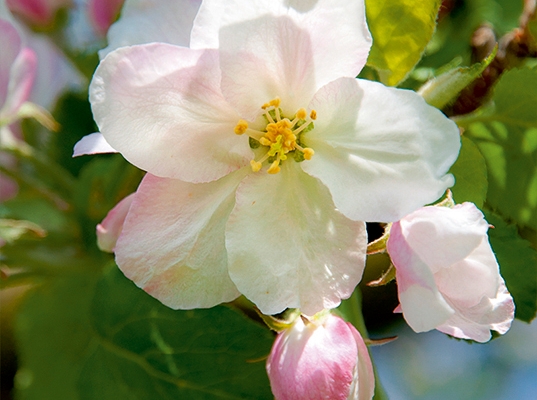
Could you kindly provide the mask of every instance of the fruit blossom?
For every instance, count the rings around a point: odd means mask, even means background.
[[[371,44],[363,1],[323,0],[296,3],[280,0],[224,1],[202,1],[184,42],[185,28],[171,27],[169,20],[184,18],[183,14],[163,11],[145,13],[154,18],[151,43],[115,48],[100,62],[89,88],[93,114],[102,135],[94,135],[89,141],[103,141],[147,173],[134,196],[115,247],[116,262],[127,277],[169,307],[182,309],[213,306],[244,294],[266,314],[275,314],[291,306],[308,315],[337,306],[342,298],[349,298],[363,273],[367,239],[364,221],[394,221],[441,196],[454,180],[447,172],[459,153],[460,142],[457,126],[414,92],[386,87],[379,83],[356,79],[366,61]],[[122,39],[139,35],[139,26],[124,26],[121,19],[110,29],[110,36],[120,32]],[[199,4],[182,1],[188,11]],[[165,2],[176,10],[178,2]]]
[[[514,303],[500,274],[499,267],[488,240],[487,231],[489,227],[481,212],[471,203],[462,203],[451,208],[430,206],[419,209],[392,225],[387,245],[387,249],[395,267],[400,305],[396,310],[403,313],[404,318],[414,331],[421,332],[436,329],[447,334],[460,338],[484,342],[491,338],[490,329],[502,334],[509,330],[514,316]]]
[[[319,318],[315,317],[310,320],[303,318],[297,318],[291,327],[279,333],[275,341],[266,365],[273,393],[277,400],[323,399],[340,400],[369,400],[373,398],[375,382],[372,364],[367,348],[362,337],[353,325],[336,316],[329,314]]]

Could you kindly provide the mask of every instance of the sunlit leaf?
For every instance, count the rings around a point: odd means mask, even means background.
[[[382,82],[393,87],[401,82],[419,61],[435,29],[436,20],[441,0],[366,0],[366,10],[368,23],[373,39],[373,43],[368,60],[368,64],[378,70]]]
[[[463,136],[461,139],[462,143],[461,150],[458,159],[452,167],[450,171],[455,177],[455,184],[451,189],[455,203],[461,203],[466,201],[475,203],[478,208],[482,208],[484,202],[486,197],[488,185],[487,174],[487,168],[484,159],[476,145],[469,139]]]

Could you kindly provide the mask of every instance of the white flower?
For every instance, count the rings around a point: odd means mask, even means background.
[[[193,23],[189,47],[166,43],[152,43],[120,48],[108,54],[98,68],[90,87],[90,98],[95,119],[107,143],[133,164],[148,172],[136,193],[115,249],[117,262],[122,271],[139,286],[172,308],[210,307],[244,294],[266,314],[278,313],[287,307],[300,308],[306,315],[337,306],[342,298],[348,298],[363,274],[366,240],[364,221],[394,221],[426,203],[436,200],[454,180],[447,172],[457,156],[460,144],[457,126],[413,92],[385,87],[378,83],[354,79],[365,63],[371,42],[365,19],[363,2],[317,0],[293,5],[286,1],[233,1],[204,1]]]
[[[414,331],[419,332],[435,329],[459,338],[470,339],[480,342],[486,342],[491,338],[490,329],[503,334],[508,330],[514,317],[514,303],[499,272],[499,267],[489,243],[487,234],[488,224],[479,210],[471,203],[463,203],[452,208],[440,207],[425,207],[416,211],[397,222],[391,228],[387,248],[396,270],[400,307],[397,311],[402,311],[405,319]]]

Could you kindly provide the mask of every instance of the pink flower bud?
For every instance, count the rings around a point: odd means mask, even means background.
[[[396,269],[396,275],[400,305],[396,311],[402,311],[405,319],[412,329],[419,332],[435,329],[459,338],[470,339],[480,342],[486,342],[491,338],[490,330],[494,330],[502,334],[508,330],[514,317],[514,303],[499,272],[499,267],[488,240],[487,231],[489,227],[482,214],[472,203],[463,203],[452,208],[440,207],[424,207],[393,224],[387,246],[388,252]]]
[[[372,399],[374,392],[374,374],[368,350],[362,338],[354,326],[331,314],[309,322],[298,317],[292,327],[278,334],[266,366],[273,393],[277,400],[308,400],[324,399],[335,400],[358,399]]]
[[[100,35],[105,36],[109,28],[115,21],[119,15],[124,2],[124,0],[90,0],[88,3],[88,12],[90,20],[94,28]]]
[[[60,9],[70,7],[72,4],[72,0],[7,0],[6,2],[10,10],[21,18],[30,25],[42,28],[50,28],[53,24],[57,13]]]
[[[109,252],[113,252],[118,238],[122,231],[124,222],[134,198],[134,192],[120,201],[107,215],[101,223],[96,227],[97,237],[97,245],[102,251]]]

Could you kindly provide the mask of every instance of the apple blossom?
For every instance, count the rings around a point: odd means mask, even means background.
[[[171,308],[209,307],[244,294],[266,314],[278,313],[288,307],[299,308],[309,316],[322,309],[336,307],[342,298],[349,297],[363,274],[366,245],[365,221],[393,221],[438,198],[454,181],[447,171],[457,156],[460,144],[457,126],[413,92],[386,87],[378,83],[354,79],[365,63],[371,43],[362,2],[320,0],[291,4],[283,0],[232,1],[203,1],[190,31],[190,48],[176,43],[163,36],[162,41],[115,49],[101,61],[90,86],[90,99],[95,119],[106,142],[136,166],[148,172],[135,194],[115,249],[117,263],[127,277]],[[163,19],[161,11],[150,15]],[[166,14],[167,21],[175,14]]]
[[[279,333],[275,341],[266,365],[271,387],[276,400],[330,399],[335,400],[357,399],[362,400],[373,398],[375,382],[372,365],[367,348],[361,336],[353,325],[336,316],[330,314],[319,318],[308,319],[297,318],[290,328]]]
[[[489,227],[482,214],[472,203],[462,203],[451,208],[430,206],[419,209],[392,225],[387,245],[387,249],[396,271],[400,305],[396,311],[400,311],[413,330],[420,332],[435,329],[455,337],[485,342],[491,338],[490,329],[503,335],[509,329],[514,316],[514,303],[499,272],[499,267],[488,240],[487,231]]]

